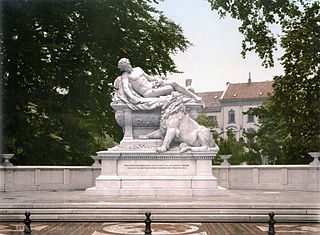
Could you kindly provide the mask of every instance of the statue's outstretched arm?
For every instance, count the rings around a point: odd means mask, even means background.
[[[151,82],[154,81],[159,80],[157,78],[149,75],[142,70],[143,72],[144,77]]]

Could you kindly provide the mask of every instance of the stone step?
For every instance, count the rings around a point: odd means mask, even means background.
[[[111,202],[81,203],[17,203],[0,203],[0,209],[21,209],[25,208],[34,209],[97,209],[143,209],[147,208],[158,209],[291,209],[307,209],[320,210],[320,204],[307,204],[309,203],[301,204],[269,203],[215,203],[217,204],[202,202],[204,201],[188,202],[170,202],[158,201],[156,202]]]
[[[91,208],[85,209],[44,209],[46,208],[40,209],[23,208],[19,209],[0,209],[0,215],[5,214],[23,214],[27,210],[33,214],[144,214],[147,210],[153,214],[171,214],[175,215],[182,214],[228,214],[249,214],[256,215],[269,213],[270,209],[240,209],[236,208],[230,209],[173,209],[152,209],[148,208],[142,209],[89,209]],[[300,209],[273,209],[272,211],[278,215],[293,215],[291,214],[300,215],[320,215],[320,210],[314,209],[310,209],[302,208]]]
[[[153,222],[264,222],[268,221],[268,215],[236,214],[215,214],[217,215],[207,214],[153,214],[151,218]],[[123,222],[127,221],[134,222],[142,222],[145,218],[144,214],[75,214],[32,214],[31,218],[33,222],[38,221],[46,222],[53,221],[83,221],[97,221],[112,222],[110,221]],[[278,222],[319,222],[320,220],[319,215],[276,215],[275,219]],[[21,221],[25,218],[23,214],[0,214],[0,221]]]
[[[264,222],[268,220],[268,214],[271,210],[276,213],[276,222],[320,222],[320,209],[316,206],[308,205],[276,205],[258,204],[248,205],[240,204],[231,206],[230,204],[222,205],[209,205],[206,208],[204,204],[175,203],[164,205],[150,205],[150,203],[137,203],[134,208],[133,202],[125,209],[122,203],[106,203],[99,205],[92,203],[86,205],[75,203],[70,205],[64,204],[44,204],[40,205],[38,204],[20,205],[16,204],[6,205],[0,205],[0,221],[23,221],[25,211],[30,211],[32,216],[32,221],[126,221],[143,221],[145,218],[144,213],[149,210],[152,214],[152,220],[160,222],[187,222],[191,221],[198,222]]]

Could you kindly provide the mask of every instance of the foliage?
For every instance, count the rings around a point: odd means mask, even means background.
[[[240,20],[242,24],[239,30],[244,36],[242,56],[246,56],[246,52],[253,51],[259,55],[264,66],[274,66],[273,54],[280,41],[280,46],[284,49],[284,53],[280,60],[284,68],[285,75],[274,77],[274,95],[262,106],[251,110],[247,113],[255,115],[259,118],[260,125],[256,139],[263,150],[263,154],[272,157],[278,163],[284,164],[293,163],[308,163],[311,159],[307,153],[313,151],[319,151],[320,121],[319,123],[320,111],[319,101],[320,95],[320,68],[319,64],[320,58],[320,5],[318,1],[286,0],[270,1],[252,0],[254,1],[208,0],[211,4],[213,10],[217,10],[222,17],[228,13],[234,18]],[[272,31],[273,25],[279,25],[282,31],[281,35],[275,35]]]
[[[94,149],[99,151],[101,150],[105,150],[109,148],[111,148],[118,144],[119,143],[115,142],[113,138],[112,139],[109,135],[101,136],[97,136],[99,135],[95,136],[94,135],[94,139],[93,146],[94,144]]]
[[[227,161],[234,165],[238,165],[244,162],[250,165],[261,164],[261,160],[260,145],[257,144],[257,142],[250,142],[246,143],[244,139],[240,138],[237,142],[235,135],[230,128],[227,132],[227,138],[219,137],[219,133],[218,133],[213,129],[218,127],[217,121],[207,116],[205,110],[202,110],[199,114],[198,120],[197,120],[199,124],[204,126],[210,129],[212,133],[216,143],[219,147],[219,153],[218,151],[217,156],[213,161],[213,165],[221,165],[222,159],[218,157],[221,155],[227,155],[229,154],[233,156]],[[256,132],[248,133],[244,132],[244,136],[250,139],[254,139],[256,135]]]
[[[230,164],[234,165],[238,165],[243,162],[247,160],[245,156],[245,150],[244,152],[245,143],[244,139],[240,137],[239,141],[237,141],[235,136],[231,129],[228,129],[227,134],[227,138],[220,137],[216,142],[220,149],[218,153],[217,152],[217,157],[221,155],[226,155],[230,154],[233,156],[228,160]],[[218,158],[212,163],[217,164],[218,164],[223,161]]]
[[[214,139],[217,139],[218,135],[218,134],[214,129],[219,127],[217,120],[216,120],[212,118],[208,117],[205,110],[201,110],[199,113],[198,119],[197,122],[201,125],[206,127],[210,129],[211,134],[213,135]]]
[[[14,164],[71,165],[85,165],[91,163],[90,155],[102,147],[111,146],[113,142],[107,135],[118,141],[122,138],[122,131],[115,121],[113,111],[110,107],[114,79],[121,74],[117,67],[118,60],[122,57],[132,59],[133,65],[140,65],[150,74],[173,72],[177,70],[170,56],[179,50],[184,51],[190,43],[185,39],[181,28],[150,5],[152,0],[117,0],[47,1],[12,1],[1,1],[3,25],[3,31],[1,35],[2,52],[3,102],[4,152],[15,153]]]
[[[248,132],[244,131],[243,134],[244,137],[248,140],[245,145],[245,156],[247,164],[252,165],[257,165],[262,164],[262,156],[268,156],[268,163],[270,164],[274,164],[275,156],[274,154],[270,155],[264,155],[261,150],[262,150],[261,144],[263,144],[264,143],[260,143],[258,137],[257,139],[257,131]]]
[[[232,146],[234,142],[234,140],[233,136],[230,136],[229,134],[228,138],[225,139],[221,137],[219,139],[217,142],[218,142],[219,150],[218,155],[227,155],[232,154]]]

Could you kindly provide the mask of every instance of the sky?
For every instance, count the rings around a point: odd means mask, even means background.
[[[192,42],[193,46],[189,47],[186,52],[180,52],[173,57],[179,71],[184,72],[181,74],[169,74],[167,77],[185,85],[185,79],[192,79],[192,85],[196,92],[219,91],[223,91],[226,86],[226,82],[234,83],[247,82],[250,71],[252,81],[271,81],[274,76],[283,74],[283,69],[278,60],[281,55],[281,50],[277,51],[275,55],[275,67],[266,69],[261,65],[262,61],[258,56],[253,53],[248,54],[244,60],[240,53],[242,49],[241,45],[243,37],[238,28],[242,23],[230,17],[220,19],[217,12],[211,10],[210,5],[207,0],[166,0],[154,6],[159,10],[163,11],[166,16],[177,24],[181,26],[187,39]]]

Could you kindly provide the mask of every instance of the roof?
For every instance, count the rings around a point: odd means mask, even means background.
[[[227,100],[242,99],[263,98],[267,98],[269,94],[273,96],[274,90],[272,86],[274,82],[275,81],[264,81],[262,82],[241,83],[232,84],[230,83],[227,87],[223,95],[222,94],[221,100]]]
[[[220,101],[219,100],[221,97],[223,93],[223,91],[215,91],[213,92],[206,92],[196,93],[196,95],[202,98],[206,108],[212,108],[221,107]]]

